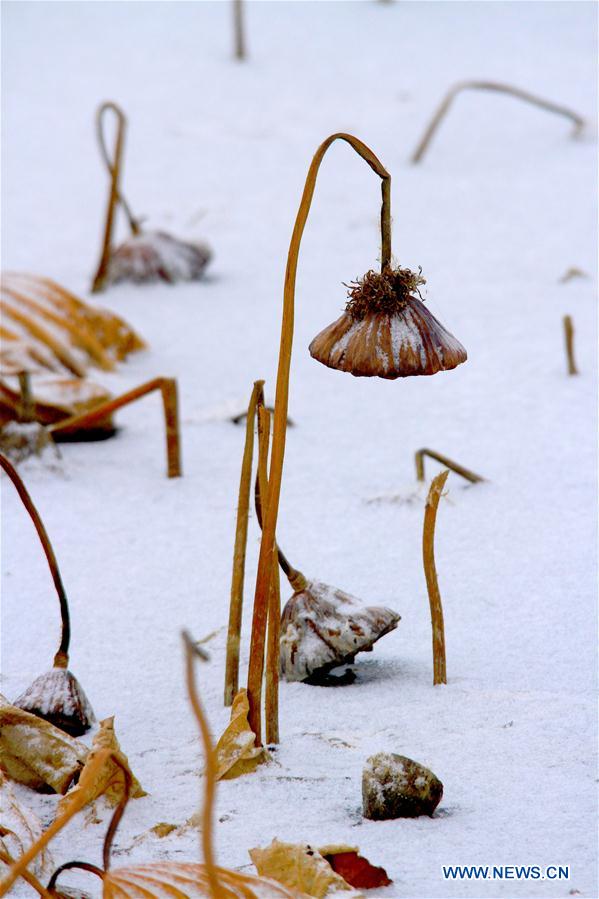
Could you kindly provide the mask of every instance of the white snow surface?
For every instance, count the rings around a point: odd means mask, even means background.
[[[274,398],[286,252],[307,168],[318,143],[335,131],[350,131],[368,143],[393,175],[394,255],[400,265],[423,269],[428,307],[468,350],[468,361],[452,372],[391,382],[353,378],[315,363],[306,345],[344,307],[346,284],[378,263],[380,187],[377,176],[345,145],[331,148],[322,166],[300,254],[290,412],[279,528],[280,544],[302,571],[402,614],[401,626],[356,660],[357,682],[340,689],[281,684],[281,741],[272,764],[218,786],[217,841],[219,864],[252,872],[247,850],[272,841],[353,844],[394,879],[380,897],[596,897],[596,403],[596,140],[571,140],[569,122],[505,96],[474,91],[459,96],[420,167],[407,162],[431,114],[450,84],[469,77],[507,81],[596,117],[597,5],[590,3],[248,2],[248,62],[232,61],[231,7],[226,2],[5,3],[3,7],[3,267],[50,276],[87,298],[102,233],[108,180],[94,140],[94,110],[103,99],[121,103],[129,118],[122,187],[134,211],[152,228],[210,243],[215,255],[203,282],[173,286],[120,285],[93,299],[123,315],[150,344],[113,374],[94,377],[118,393],[157,375],[177,376],[180,390],[184,478],[166,479],[160,399],[155,394],[117,413],[123,431],[110,442],[62,446],[20,466],[56,549],[71,604],[73,637],[70,664],[100,719],[113,714],[119,740],[148,796],[131,802],[116,839],[113,865],[160,860],[201,861],[197,830],[190,826],[161,839],[147,831],[159,821],[182,825],[199,809],[202,752],[184,688],[181,628],[204,638],[212,659],[197,674],[215,738],[230,718],[222,703],[225,644],[237,494],[244,430],[227,419],[247,402],[254,379],[265,378],[268,402]],[[41,548],[11,485],[2,477],[3,692],[13,699],[50,665],[59,640],[58,606]],[[424,494],[415,485],[413,454],[428,445],[482,474],[488,481],[469,487],[452,473],[438,513],[436,556],[446,624],[448,685],[433,688],[429,609],[421,557]],[[361,818],[361,773],[367,757],[382,751],[401,753],[426,765],[444,782],[444,797],[434,817],[371,823]],[[570,865],[569,881],[445,881],[441,865]],[[101,825],[77,818],[51,846],[57,864],[77,857],[99,865],[108,812],[100,807]],[[244,679],[259,529],[250,521],[242,658]],[[567,376],[561,316],[573,316],[579,377]],[[58,799],[18,788],[18,795],[48,824]],[[93,877],[68,873],[61,880],[98,893]],[[558,283],[571,266],[589,275]],[[400,494],[411,502],[371,502]]]

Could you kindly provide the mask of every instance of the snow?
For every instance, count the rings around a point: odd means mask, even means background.
[[[176,376],[180,387],[184,478],[166,480],[160,398],[154,395],[118,412],[119,436],[97,444],[66,445],[20,466],[55,547],[71,604],[73,639],[69,663],[100,719],[114,714],[118,738],[148,796],[131,802],[115,841],[114,866],[159,860],[200,862],[198,832],[190,826],[161,838],[149,831],[158,821],[183,825],[199,808],[203,761],[183,682],[181,629],[209,639],[198,679],[215,738],[229,722],[222,698],[235,513],[244,433],[226,418],[247,404],[254,379],[265,378],[267,402],[273,401],[287,247],[308,164],[321,140],[343,129],[366,141],[392,174],[394,258],[427,277],[426,306],[468,350],[468,361],[453,371],[390,382],[333,372],[309,358],[307,343],[344,309],[346,284],[377,264],[380,181],[347,146],[333,145],[322,166],[300,254],[290,412],[278,537],[292,561],[317,578],[402,614],[401,626],[356,660],[357,682],[339,689],[281,684],[281,742],[272,764],[218,786],[216,838],[219,864],[252,872],[247,850],[272,841],[352,844],[395,881],[380,897],[597,897],[596,684],[596,138],[571,140],[569,122],[510,98],[478,91],[460,95],[419,167],[407,161],[447,87],[464,78],[503,80],[570,106],[592,120],[596,107],[597,6],[588,3],[250,2],[247,14],[249,61],[234,63],[229,3],[4,3],[3,268],[44,274],[87,298],[100,249],[108,181],[94,139],[94,110],[106,98],[121,103],[129,118],[122,190],[147,227],[211,245],[215,256],[202,283],[143,287],[122,284],[93,299],[121,314],[150,344],[111,374],[92,371],[92,379],[119,393],[157,375]],[[44,557],[12,486],[3,478],[3,692],[12,700],[51,664],[59,633],[58,605]],[[481,473],[488,481],[467,487],[452,472],[437,518],[436,558],[446,626],[448,685],[433,688],[429,607],[420,553],[425,492],[408,502],[371,502],[376,497],[412,496],[417,491],[412,454],[427,445]],[[434,817],[372,823],[361,818],[361,777],[366,758],[381,751],[406,755],[436,772],[445,791]],[[445,881],[442,864],[569,864],[569,881]],[[76,858],[99,864],[108,814],[100,808],[101,825],[77,820],[52,843],[56,864]],[[242,659],[244,678],[259,531],[254,517],[249,537]],[[579,377],[567,377],[561,319],[573,315]],[[16,792],[48,824],[57,799],[19,788]],[[71,872],[61,879],[98,895],[94,878]],[[590,276],[558,282],[574,266]]]

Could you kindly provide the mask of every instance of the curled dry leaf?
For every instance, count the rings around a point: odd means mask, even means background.
[[[10,783],[9,779],[0,772],[0,849],[3,855],[14,859],[21,855],[38,840],[42,832],[42,826],[40,821],[32,811],[17,800]],[[33,874],[38,877],[44,877],[53,868],[53,861],[48,850],[44,850],[32,863],[30,869]],[[4,865],[0,859],[0,878],[5,872]]]
[[[175,896],[196,899],[203,897],[213,897],[205,865],[188,863],[164,862],[110,870],[105,873],[103,880],[103,899],[171,899]],[[287,888],[271,879],[242,874],[217,866],[216,871],[219,886],[224,891],[220,895],[243,899],[306,899],[304,894]]]
[[[86,746],[46,721],[15,707],[0,695],[0,767],[9,777],[34,789],[64,793],[83,767],[89,752]]]
[[[274,839],[270,845],[264,848],[256,848],[249,850],[249,854],[259,874],[273,879],[292,889],[296,889],[309,896],[323,898],[334,894],[339,891],[344,891],[355,897],[359,896],[343,878],[335,872],[327,860],[315,849],[306,844],[294,844],[282,842]]]
[[[100,729],[94,737],[91,750],[76,786],[58,802],[57,817],[66,814],[74,802],[81,808],[81,799],[84,798],[84,806],[104,795],[109,805],[114,806],[118,804],[123,796],[126,780],[121,766],[111,759],[100,769],[94,762],[102,750],[112,750],[123,767],[129,772],[131,778],[130,797],[139,798],[147,795],[131,771],[127,757],[122,751],[114,730],[114,716],[100,721]]]
[[[256,737],[248,722],[249,706],[247,692],[244,688],[237,692],[234,698],[231,711],[231,720],[218,742],[215,749],[217,764],[216,780],[232,779],[254,771],[258,765],[268,759],[268,754],[265,749],[254,746]]]
[[[360,855],[358,848],[342,845],[332,845],[318,848],[320,853],[337,873],[349,884],[354,887],[364,889],[370,889],[387,886],[392,883],[384,868],[374,866],[365,858]]]

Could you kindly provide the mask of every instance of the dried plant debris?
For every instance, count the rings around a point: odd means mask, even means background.
[[[36,678],[26,691],[15,700],[15,706],[46,720],[73,736],[80,736],[89,729],[95,718],[91,705],[77,678],[67,668],[55,667]]]
[[[171,284],[181,281],[197,280],[202,277],[205,269],[212,257],[212,252],[205,244],[179,240],[162,231],[140,233],[131,237],[113,251],[108,268],[108,278],[107,283],[116,284],[123,281],[130,281],[137,284],[154,282],[161,280]]]
[[[46,429],[36,423],[23,423],[11,421],[4,425],[0,425],[0,451],[10,459],[16,465],[33,456],[41,456],[45,449],[53,443]]]
[[[388,876],[384,868],[372,865],[367,859],[360,855],[358,848],[342,845],[319,847],[319,852],[327,861],[336,873],[340,875],[350,885],[359,889],[371,889],[388,886],[393,882]]]
[[[115,806],[122,800],[125,789],[125,770],[130,777],[129,796],[136,799],[147,795],[132,772],[126,755],[122,752],[114,730],[114,716],[101,721],[99,729],[93,738],[91,750],[79,777],[78,783],[58,802],[57,816],[66,814],[75,800],[81,809],[81,798],[84,797],[86,806],[100,797],[104,796],[109,806]],[[117,761],[111,760],[98,770],[95,761],[101,751],[109,749],[116,755]]]
[[[317,581],[312,581],[290,598],[283,611],[281,625],[280,658],[281,672],[287,681],[304,681],[310,678],[321,677],[337,666],[352,663],[357,653],[371,650],[376,641],[397,627],[401,615],[390,609],[380,606],[367,607],[354,597],[342,591]]]
[[[89,752],[86,746],[48,722],[10,704],[5,698],[0,696],[0,767],[11,779],[37,790],[47,792],[65,793],[73,781],[79,776]]]
[[[5,857],[16,858],[23,854],[26,850],[38,840],[42,832],[42,825],[37,816],[28,808],[17,800],[9,779],[0,770],[0,849]],[[49,850],[44,850],[32,863],[30,870],[36,877],[45,877],[53,867],[53,861]],[[4,876],[5,868],[0,856],[0,877]]]
[[[428,310],[420,298],[419,287],[426,282],[420,274],[404,268],[393,268],[389,265],[380,273],[371,270],[349,288],[349,299],[344,314],[315,337],[309,347],[311,356],[327,366],[348,372],[355,376],[380,377],[387,379],[420,375],[431,375],[443,370],[451,370],[468,358],[465,349]]]
[[[213,892],[205,865],[196,863],[170,862],[156,862],[149,864],[108,870],[103,877],[103,899],[171,899],[176,896],[188,899],[198,899],[225,895],[235,899],[302,899],[302,894],[291,890],[271,879],[244,874],[219,867],[215,869],[220,893]]]
[[[248,720],[249,706],[247,690],[241,688],[234,698],[231,710],[231,720],[218,742],[215,749],[217,764],[216,780],[227,779],[232,779],[251,772],[255,770],[259,764],[268,760],[268,753],[264,748],[255,746],[256,736],[250,727]]]
[[[374,820],[384,820],[425,815],[432,816],[443,795],[443,784],[430,770],[419,763],[404,756],[391,753],[380,753],[369,758],[363,771],[362,783],[363,811],[364,817]]]
[[[248,851],[259,875],[271,878],[290,888],[312,897],[323,898],[341,891],[355,897],[359,895],[340,874],[336,873],[330,864],[318,851],[307,844],[297,844],[287,843],[274,839],[270,845],[264,848],[255,848]]]

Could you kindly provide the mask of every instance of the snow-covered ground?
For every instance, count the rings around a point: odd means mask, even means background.
[[[243,431],[227,419],[246,404],[254,379],[266,378],[267,399],[273,399],[286,251],[307,167],[317,144],[333,131],[351,131],[370,145],[393,175],[394,255],[402,265],[424,268],[428,306],[468,349],[469,361],[451,373],[391,382],[358,379],[324,368],[309,357],[306,344],[343,309],[346,283],[377,264],[380,182],[346,145],[332,147],[322,167],[300,257],[289,429],[279,526],[279,540],[293,563],[307,574],[401,613],[400,627],[357,662],[355,685],[336,689],[281,685],[281,742],[274,765],[218,786],[218,861],[251,871],[247,850],[273,839],[356,845],[395,880],[380,897],[596,897],[596,404],[596,140],[572,141],[568,122],[506,97],[475,92],[460,97],[420,167],[410,166],[409,156],[443,92],[458,79],[504,80],[596,117],[596,5],[592,3],[264,2],[247,4],[248,62],[234,63],[228,2],[5,3],[3,10],[3,268],[49,275],[85,296],[97,261],[107,182],[94,141],[93,113],[100,100],[115,99],[130,116],[123,187],[137,215],[180,236],[207,238],[216,252],[209,278],[198,285],[112,288],[98,301],[126,316],[151,346],[102,381],[118,392],[158,374],[178,377],[181,395],[184,478],[167,481],[159,397],[150,397],[120,413],[118,439],[94,445],[67,446],[21,466],[54,543],[72,604],[72,666],[100,718],[114,714],[121,744],[149,796],[131,803],[117,839],[115,861],[200,860],[197,830],[160,839],[146,831],[159,821],[183,824],[199,807],[202,759],[183,683],[181,627],[210,640],[211,663],[200,671],[202,691],[215,736],[229,720],[222,703],[226,622]],[[15,493],[2,478],[3,692],[12,699],[50,664],[57,640],[57,605],[43,556]],[[482,474],[488,482],[468,487],[452,473],[438,516],[436,555],[446,621],[449,684],[433,688],[428,602],[421,560],[423,496],[415,481],[413,453],[428,445]],[[367,756],[382,749],[402,753],[431,767],[445,785],[436,817],[375,823],[361,819],[361,771]],[[570,865],[570,881],[445,881],[442,864]],[[79,818],[53,844],[57,863],[77,857],[99,864],[104,828]],[[561,317],[573,315],[580,377],[566,375]],[[249,609],[260,533],[251,519],[243,657],[247,661]],[[22,789],[18,793],[48,822],[57,800]],[[558,279],[574,265],[589,275],[563,284]],[[96,890],[94,877],[63,877]]]

